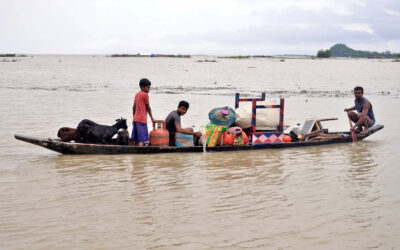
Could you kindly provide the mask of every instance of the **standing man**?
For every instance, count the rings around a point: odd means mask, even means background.
[[[347,112],[348,116],[355,125],[351,127],[351,131],[360,132],[364,134],[368,133],[370,127],[372,127],[375,123],[375,119],[371,103],[367,99],[363,97],[363,88],[359,86],[354,88],[355,104],[353,107],[344,109],[345,112]],[[357,113],[351,111],[353,110],[357,110]]]

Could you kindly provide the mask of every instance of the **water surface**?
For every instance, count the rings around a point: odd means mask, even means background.
[[[1,113],[0,152],[0,248],[5,249],[147,248],[152,249],[292,248],[309,249],[333,248],[362,249],[371,248],[390,249],[398,247],[400,242],[399,147],[399,133],[400,119],[398,115],[399,101],[400,64],[385,60],[301,60],[250,59],[246,60],[218,59],[216,63],[196,62],[199,58],[114,58],[99,56],[32,56],[17,62],[0,62],[0,109]],[[208,113],[213,107],[234,105],[234,93],[241,92],[248,96],[260,95],[263,90],[271,98],[286,97],[285,122],[292,124],[311,118],[340,118],[325,125],[331,130],[348,130],[348,122],[343,109],[354,105],[351,90],[356,84],[365,87],[365,96],[372,102],[378,124],[384,124],[385,128],[357,145],[349,144],[314,147],[242,152],[145,155],[85,156],[62,155],[13,139],[15,133],[43,137],[55,137],[58,129],[64,126],[74,127],[83,119],[87,118],[103,124],[111,124],[119,117],[131,118],[133,96],[138,90],[138,82],[143,76],[153,81],[150,102],[155,119],[163,119],[183,99],[190,102],[190,109],[182,119],[183,125],[199,128],[208,122]]]

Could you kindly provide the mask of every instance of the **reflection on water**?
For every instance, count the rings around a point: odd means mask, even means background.
[[[351,166],[348,170],[348,174],[349,178],[358,185],[370,187],[374,179],[377,175],[375,167],[379,166],[374,162],[376,157],[371,150],[372,143],[366,142],[364,143],[360,143],[350,148],[348,155],[348,159],[350,162],[350,166]]]
[[[344,179],[344,183],[349,191],[352,198],[357,199],[368,202],[378,200],[380,197],[380,193],[373,189],[376,179],[378,175],[377,170],[378,164],[375,163],[375,159],[376,157],[371,149],[372,143],[368,142],[354,144],[348,147],[348,152],[346,152],[347,161],[351,163],[345,168],[346,174],[346,178]]]

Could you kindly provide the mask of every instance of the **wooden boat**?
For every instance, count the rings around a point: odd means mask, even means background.
[[[337,120],[337,118],[330,118],[315,120],[306,120],[301,131],[301,137],[299,141],[291,142],[284,142],[283,138],[284,134],[284,106],[285,100],[281,97],[279,105],[258,105],[256,102],[265,101],[265,93],[262,93],[261,98],[240,98],[240,94],[236,92],[235,101],[235,108],[238,108],[240,102],[252,102],[251,133],[252,143],[248,145],[222,146],[207,147],[199,146],[182,147],[170,146],[149,146],[141,147],[126,145],[106,144],[96,144],[69,142],[63,142],[59,139],[43,139],[19,135],[15,135],[16,139],[40,146],[63,154],[146,154],[165,153],[188,152],[198,152],[229,151],[252,150],[295,147],[310,146],[315,146],[328,144],[353,142],[353,139],[349,131],[328,133],[327,129],[323,128],[321,122],[324,121]],[[256,130],[256,113],[257,109],[265,109],[270,108],[279,109],[279,122],[276,126],[276,129],[268,132]],[[376,125],[370,128],[368,134],[356,134],[358,141],[359,141],[382,129],[384,125]]]
[[[84,144],[86,143],[62,142],[58,139],[43,139],[27,136],[19,135],[15,135],[16,139],[30,143],[64,154],[147,154],[193,152],[203,152],[203,146],[181,147],[170,146],[166,147],[152,146],[141,147],[124,145]],[[312,140],[283,143],[268,143],[252,145],[226,146],[206,147],[206,152],[231,151],[255,150],[298,147],[311,146],[317,146],[329,144],[346,143],[352,143],[352,135],[347,131],[342,132],[326,133],[327,136]],[[374,125],[367,134],[357,134],[358,141],[362,140],[385,127],[382,125]]]

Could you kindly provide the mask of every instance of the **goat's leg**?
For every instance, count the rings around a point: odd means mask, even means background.
[[[108,138],[104,136],[102,136],[100,140],[100,143],[103,144],[111,144],[109,143],[110,139],[109,141]]]

